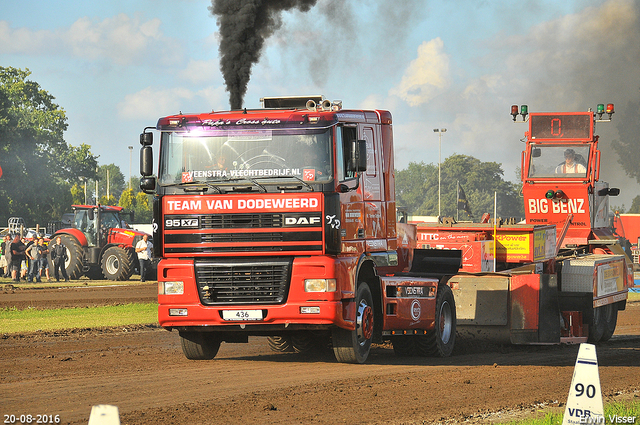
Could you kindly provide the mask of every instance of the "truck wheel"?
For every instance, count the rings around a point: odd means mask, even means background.
[[[445,285],[439,285],[436,300],[435,327],[425,335],[421,335],[417,336],[417,346],[419,354],[423,356],[427,356],[448,357],[452,352],[454,347],[456,336],[456,319],[455,302],[453,294],[449,286]]]
[[[181,343],[183,353],[187,359],[194,360],[210,360],[214,358],[218,352],[221,342],[220,338],[211,333],[205,332],[179,332]]]
[[[417,338],[414,336],[394,336],[391,340],[393,347],[394,353],[398,356],[416,356],[418,353],[416,344]]]
[[[602,338],[606,331],[607,324],[606,323],[606,317],[605,306],[593,308],[592,321],[588,323],[589,327],[589,333],[588,342],[594,344],[600,342]]]
[[[84,250],[75,237],[67,234],[59,234],[52,237],[53,242],[59,235],[62,243],[67,249],[67,259],[65,262],[65,268],[69,278],[75,280],[80,278],[83,274],[83,268]],[[51,273],[53,274],[54,263],[51,258],[51,254],[49,252],[48,259]]]
[[[309,353],[313,351],[318,347],[318,342],[314,339],[312,334],[308,332],[302,332],[291,335],[291,341],[293,349],[296,353]]]
[[[294,352],[294,350],[290,336],[268,336],[268,344],[272,351],[276,352],[285,353],[290,353]]]
[[[612,337],[615,330],[617,324],[617,320],[618,310],[617,304],[610,304],[605,306],[605,331],[601,337],[600,342],[606,342]]]
[[[115,281],[119,281],[128,280],[133,273],[134,264],[132,259],[133,257],[129,251],[133,251],[131,250],[116,246],[112,246],[107,249],[102,257],[101,266],[105,278]]]
[[[332,340],[334,355],[339,362],[346,363],[364,363],[369,355],[373,336],[374,322],[373,299],[369,286],[365,283],[359,283],[356,296],[356,329],[351,331],[340,328],[334,328],[332,331]]]

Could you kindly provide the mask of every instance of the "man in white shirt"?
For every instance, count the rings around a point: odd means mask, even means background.
[[[555,173],[558,174],[580,174],[584,175],[586,172],[586,168],[582,164],[575,162],[575,151],[569,148],[564,151],[565,162],[557,167],[556,166]]]
[[[145,277],[146,271],[150,264],[151,256],[151,249],[154,245],[148,241],[148,235],[144,234],[142,238],[136,245],[135,251],[138,256],[140,266],[140,270],[141,282],[145,282]]]

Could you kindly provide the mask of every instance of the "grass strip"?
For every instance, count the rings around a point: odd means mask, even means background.
[[[604,409],[605,424],[620,423],[640,423],[640,401],[634,400],[623,402],[617,402],[605,404]],[[564,409],[562,413],[547,413],[542,417],[506,422],[497,423],[494,425],[562,425]]]
[[[8,308],[0,309],[0,334],[21,333],[35,332],[41,330],[54,330],[118,326],[144,324],[157,324],[157,303],[132,303],[122,305],[78,308],[50,309],[44,310],[32,309],[18,310],[14,308]]]

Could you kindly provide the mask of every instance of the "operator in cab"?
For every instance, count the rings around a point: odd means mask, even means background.
[[[556,167],[555,172],[557,174],[580,174],[584,175],[586,172],[585,166],[577,162],[576,161],[576,155],[574,149],[569,148],[564,151],[564,157],[565,161]]]

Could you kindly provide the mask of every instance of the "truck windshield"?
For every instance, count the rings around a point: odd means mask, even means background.
[[[251,179],[262,178],[296,177],[306,182],[328,182],[332,177],[332,157],[331,128],[322,129],[278,130],[215,130],[203,132],[162,132],[159,174],[159,181],[161,185],[201,181],[219,182],[232,179],[247,178]]]
[[[590,147],[587,145],[562,145],[544,146],[536,145],[531,148],[530,156],[531,160],[529,165],[528,178],[567,178],[586,177],[587,171],[587,161],[589,157],[589,151]]]

